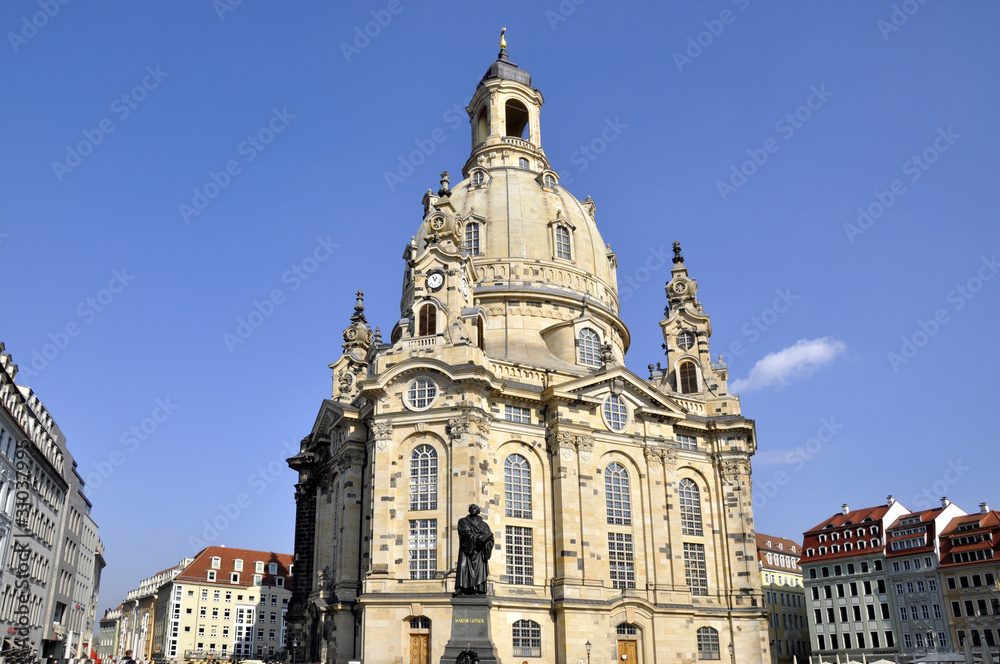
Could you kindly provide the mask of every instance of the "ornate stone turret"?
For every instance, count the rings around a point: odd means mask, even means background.
[[[374,334],[369,325],[364,314],[363,291],[356,292],[357,299],[354,312],[350,319],[350,323],[343,333],[343,354],[337,361],[330,365],[333,375],[333,383],[332,398],[349,404],[358,393],[358,381],[364,378],[367,372],[369,352],[374,341]]]
[[[531,86],[531,74],[509,61],[505,39],[501,37],[500,51],[496,61],[492,63],[481,81],[467,109],[472,123],[472,152],[463,169],[463,175],[468,177],[471,168],[478,165],[488,168],[507,166],[541,172],[549,169],[549,164],[541,146],[539,112],[544,101],[540,92]]]
[[[709,340],[712,333],[710,317],[704,311],[702,303],[697,300],[698,282],[690,277],[682,255],[680,242],[674,242],[672,278],[665,286],[667,301],[664,319],[660,321],[664,340],[663,346],[667,356],[667,365],[665,369],[651,370],[652,378],[665,390],[688,394],[705,395],[709,398],[727,396],[728,369],[723,362],[711,363]],[[738,398],[733,397],[723,400],[721,412],[739,413]]]

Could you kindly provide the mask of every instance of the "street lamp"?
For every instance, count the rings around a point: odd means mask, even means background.
[[[589,641],[589,640],[585,643],[585,647],[587,652],[588,658],[587,657],[588,664],[591,664],[591,651],[592,645]]]
[[[731,661],[735,664],[735,648],[733,643],[730,643],[728,646],[729,653],[731,658]]]

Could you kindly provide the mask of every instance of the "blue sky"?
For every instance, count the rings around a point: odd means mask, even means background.
[[[2,4],[0,236],[6,283],[1,339],[64,431],[87,484],[108,556],[99,609],[115,605],[140,579],[177,562],[201,543],[292,551],[294,476],[282,462],[312,426],[358,289],[365,290],[368,319],[388,333],[398,316],[403,247],[420,225],[422,192],[437,185],[440,170],[459,172],[471,145],[463,106],[496,54],[499,28],[506,25],[510,59],[528,70],[544,96],[541,143],[564,185],[580,198],[594,196],[601,231],[619,257],[623,317],[633,334],[627,365],[643,377],[647,363],[663,361],[659,326],[669,268],[658,259],[678,239],[713,325],[712,354],[723,354],[741,390],[744,415],[756,419],[760,450],[754,464],[757,530],[793,538],[841,507],[880,504],[890,492],[912,509],[945,495],[969,510],[995,496],[996,434],[986,420],[996,408],[998,298],[998,85],[1000,6],[993,2],[682,3],[516,2],[434,6],[402,0],[355,3],[92,3],[37,0]],[[212,521],[231,522],[217,534],[204,528]]]

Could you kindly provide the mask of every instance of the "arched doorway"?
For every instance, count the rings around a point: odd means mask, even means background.
[[[618,660],[619,664],[639,664],[639,651],[640,629],[635,625],[627,623],[623,623],[618,625],[616,629],[617,639],[617,646]]]

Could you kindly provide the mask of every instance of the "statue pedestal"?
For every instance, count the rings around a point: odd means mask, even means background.
[[[499,664],[499,659],[490,634],[490,608],[492,604],[488,595],[465,595],[452,597],[453,612],[452,616],[451,637],[446,646],[440,664]],[[467,653],[474,653],[476,658],[470,658]]]

